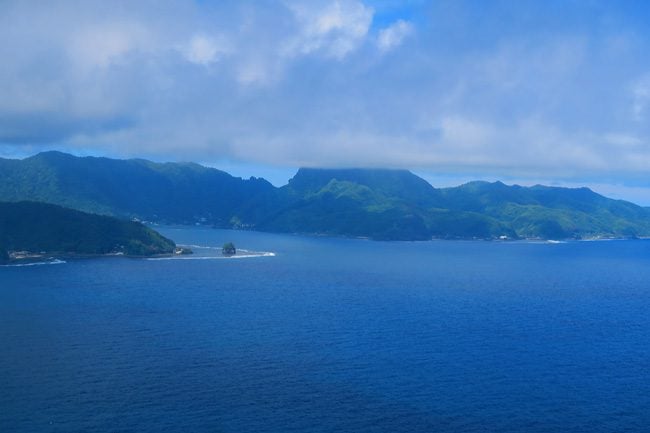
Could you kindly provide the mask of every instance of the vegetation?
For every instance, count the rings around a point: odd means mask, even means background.
[[[175,246],[174,242],[162,236],[153,230],[137,222],[119,220],[113,217],[94,215],[53,205],[33,202],[18,202],[14,203],[0,203],[0,245],[4,246],[1,251],[28,251],[38,253],[92,255],[118,253],[135,256],[144,256],[173,253]],[[0,260],[8,257],[0,252]]]
[[[190,223],[201,222],[226,227],[233,215],[229,210],[239,208],[259,195],[274,190],[273,186],[265,180],[252,178],[248,180],[233,177],[225,172],[191,163],[179,163],[159,164],[139,159],[125,160],[91,157],[77,157],[59,152],[45,152],[23,160],[0,159],[0,201],[32,201],[45,202],[89,212],[131,219],[135,217],[141,220],[175,223]]]
[[[251,229],[278,232],[295,232],[364,237],[389,240],[421,240],[435,238],[455,239],[532,238],[558,239],[565,238],[650,236],[650,210],[624,201],[608,199],[586,188],[566,188],[509,186],[502,183],[472,182],[453,188],[437,189],[407,170],[331,169],[300,169],[285,187],[276,188],[263,179],[251,178],[247,180],[236,178],[218,170],[189,163],[158,164],[142,160],[114,160],[103,158],[79,158],[58,152],[46,152],[23,160],[0,160],[0,201],[32,200],[57,204],[85,211],[130,218],[171,223],[202,223],[224,228]]]
[[[565,188],[508,186],[502,183],[474,182],[452,188],[436,189],[412,173],[402,170],[341,170],[301,169],[282,191],[294,200],[259,224],[261,228],[271,231],[294,231],[370,237],[376,239],[398,239],[411,240],[436,238],[453,239],[535,238],[550,239],[597,237],[637,237],[650,235],[650,211],[625,201],[608,199],[586,188]]]
[[[224,244],[222,248],[222,254],[227,255],[235,255],[236,253],[236,249],[235,245],[231,242],[228,242]]]

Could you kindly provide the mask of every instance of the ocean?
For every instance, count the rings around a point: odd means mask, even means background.
[[[198,227],[157,227],[179,244],[193,245],[196,255],[162,260],[134,259],[119,257],[61,261],[44,265],[0,267],[0,432],[590,432],[647,432],[650,427],[650,240],[549,243],[461,241],[389,242],[217,230]],[[232,240],[244,257],[222,258],[220,245]]]

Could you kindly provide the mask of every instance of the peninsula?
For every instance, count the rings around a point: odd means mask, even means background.
[[[142,257],[175,253],[175,243],[142,224],[137,222],[121,220],[113,217],[91,214],[50,204],[33,202],[18,202],[12,203],[0,202],[0,264],[23,259],[33,259],[43,256],[84,256],[121,255]]]

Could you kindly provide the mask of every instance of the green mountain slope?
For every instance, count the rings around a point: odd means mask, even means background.
[[[469,210],[490,216],[510,226],[519,237],[531,237],[559,239],[603,236],[608,237],[628,237],[647,236],[650,232],[650,211],[627,201],[609,199],[586,188],[562,188],[537,185],[532,187],[508,186],[500,182],[472,182],[453,188],[441,189],[445,207],[452,209]]]
[[[114,253],[120,252],[128,255],[143,256],[172,253],[175,246],[174,242],[162,236],[153,230],[137,222],[119,220],[112,217],[90,214],[45,203],[29,202],[16,202],[12,203],[0,202],[0,260],[7,260],[7,251],[19,251],[42,252],[53,254],[75,254],[90,255]]]
[[[530,238],[558,239],[565,238],[650,236],[650,211],[628,202],[606,198],[586,188],[572,189],[540,186],[526,187],[476,181],[456,187],[438,189],[407,170],[365,169],[326,169],[302,168],[284,187],[276,188],[263,179],[241,180],[221,171],[191,163],[154,163],[143,160],[119,160],[89,157],[81,158],[57,152],[47,152],[22,160],[0,160],[0,201],[32,200],[51,203],[91,212],[172,223],[189,223],[200,222],[218,227],[365,237],[376,239],[421,240],[435,238],[457,239]]]
[[[227,225],[232,215],[231,209],[241,206],[261,194],[272,192],[274,186],[262,179],[241,180],[219,170],[190,163],[176,163],[158,164],[143,160],[120,160],[90,157],[81,158],[58,152],[45,152],[23,160],[0,159],[0,200],[7,201],[29,200],[51,203],[95,213],[160,221],[179,222],[192,222],[204,218],[215,224]]]
[[[384,197],[398,197],[402,200],[420,206],[427,206],[437,204],[440,200],[440,193],[426,181],[407,170],[373,169],[333,169],[311,168],[301,168],[284,189],[302,196],[315,193],[322,190],[333,180],[347,182],[365,187]]]
[[[283,206],[258,225],[262,230],[357,236],[388,240],[425,240],[433,237],[448,238],[492,238],[504,235],[515,236],[511,230],[490,217],[476,213],[439,208],[441,201],[441,193],[425,181],[406,170],[320,169],[300,169],[288,185],[280,189],[280,194],[286,198]]]

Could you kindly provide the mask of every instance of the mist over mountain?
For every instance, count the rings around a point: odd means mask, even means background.
[[[58,152],[46,152],[21,160],[0,159],[0,201],[40,201],[95,213],[167,223],[201,223],[223,228],[245,228],[265,231],[363,237],[388,240],[531,238],[554,239],[604,237],[650,237],[650,211],[630,202],[609,199],[586,188],[562,188],[541,186],[525,187],[477,181],[450,188],[436,188],[407,170],[370,169],[335,169],[301,168],[286,186],[277,188],[262,178],[241,179],[219,170],[192,163],[155,163],[140,159],[124,160],[90,157],[78,157]]]

